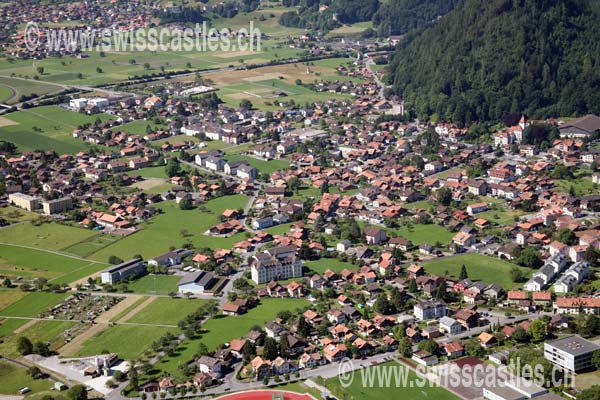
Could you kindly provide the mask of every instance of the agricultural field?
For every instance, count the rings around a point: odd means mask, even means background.
[[[149,324],[172,325],[176,326],[178,322],[204,305],[208,300],[192,299],[176,299],[164,298],[156,298],[131,318],[126,321],[130,323]]]
[[[309,304],[307,301],[295,299],[273,299],[267,298],[261,300],[261,304],[247,313],[237,316],[226,316],[222,315],[211,318],[202,326],[202,330],[200,338],[188,339],[184,340],[177,349],[179,355],[174,358],[165,357],[155,365],[158,369],[174,376],[180,376],[178,365],[192,359],[197,350],[200,342],[204,343],[210,350],[214,350],[218,345],[243,336],[255,325],[263,327],[265,323],[275,318],[278,312],[285,310],[293,311],[298,308],[303,308]]]
[[[1,310],[0,311],[0,315],[7,317],[25,317],[29,318],[36,317],[41,313],[51,308],[59,303],[70,295],[66,293],[34,292],[28,294],[13,304]]]
[[[160,74],[167,72],[179,72],[185,70],[201,70],[221,68],[232,66],[265,63],[274,59],[284,59],[297,57],[303,50],[289,47],[275,40],[263,39],[259,49],[256,41],[246,50],[233,49],[239,43],[233,42],[230,50],[204,51],[161,51],[137,51],[133,53],[125,51],[118,51],[102,53],[94,51],[88,52],[88,57],[80,59],[73,57],[58,58],[54,57],[40,60],[16,60],[0,59],[0,75],[7,76],[13,75],[17,77],[30,79],[37,75],[40,82],[57,83],[69,85],[99,85],[118,82],[130,79],[137,75]],[[39,73],[39,68],[43,68],[43,73]],[[243,44],[249,44],[246,40]]]
[[[105,120],[109,117],[103,114],[87,115],[71,111],[55,106],[43,106],[7,114],[2,118],[10,123],[0,123],[0,140],[5,140],[14,143],[20,152],[42,149],[47,151],[53,150],[60,154],[72,154],[91,147],[81,140],[72,137],[72,130],[83,124],[93,122],[97,119]]]
[[[63,336],[64,332],[76,326],[78,322],[54,321],[37,321],[27,327],[25,326],[19,329],[18,334],[12,335],[6,338],[0,344],[0,352],[5,355],[16,358],[20,355],[17,351],[17,341],[19,337],[24,336],[34,342],[40,341],[49,343],[51,350],[56,351],[66,343]]]
[[[56,92],[60,92],[63,88],[57,85],[49,84],[37,81],[13,78],[10,77],[0,76],[0,103],[4,103],[9,105],[17,103],[21,96],[30,96],[34,94],[39,95],[43,95]]]
[[[181,276],[159,275],[149,274],[128,283],[128,289],[130,291],[139,294],[151,294],[166,295],[170,293],[178,291],[178,283],[181,279]]]
[[[338,273],[344,269],[354,270],[358,267],[348,262],[344,262],[337,259],[329,258],[320,258],[322,259],[311,261],[304,261],[303,264],[311,270],[322,275],[325,270],[330,269],[335,272]]]
[[[19,367],[6,361],[0,361],[0,380],[2,383],[0,386],[0,394],[9,395],[17,395],[19,390],[24,387],[29,387],[31,390],[31,394],[49,390],[53,387],[51,380],[45,379],[33,379],[27,372],[26,368]]]
[[[11,226],[0,230],[0,243],[7,244],[25,245],[32,248],[55,251],[59,252],[73,245],[93,236],[97,236],[97,232],[88,229],[63,225],[56,223],[44,223],[38,226],[27,223]]]
[[[255,26],[259,28],[262,34],[267,34],[275,38],[284,38],[290,35],[302,34],[305,29],[285,27],[278,23],[280,15],[287,11],[291,11],[295,8],[276,7],[272,8],[265,8],[247,13],[239,13],[232,18],[218,18],[214,20],[212,25],[218,29],[226,28],[231,29],[241,27],[249,28],[251,20]],[[261,16],[264,16],[264,21],[260,21]]]
[[[118,354],[124,359],[133,359],[139,357],[145,350],[149,348],[152,342],[158,339],[168,331],[174,331],[174,328],[151,326],[127,325],[116,325],[102,331],[97,335],[84,342],[82,348],[78,351],[76,356],[84,357],[103,353],[109,350]]]
[[[61,277],[72,272],[82,269],[94,263],[89,261],[67,257],[62,255],[52,253],[51,252],[0,244],[0,275],[8,276],[12,278],[21,277],[32,279],[36,277],[44,277],[50,280]]]
[[[523,271],[527,277],[531,276],[533,271],[531,269],[520,267],[498,258],[471,253],[452,257],[446,257],[439,259],[428,261],[424,263],[425,270],[429,273],[435,275],[452,277],[458,279],[462,265],[465,265],[467,270],[469,279],[474,280],[480,280],[488,284],[492,283],[496,283],[506,290],[519,286],[522,284],[512,282],[510,275],[511,269],[516,267]]]
[[[430,384],[419,377],[410,369],[407,374],[406,385],[400,378],[397,383],[394,380],[394,374],[390,373],[391,381],[391,385],[377,385],[377,377],[374,380],[375,385],[369,385],[362,381],[360,371],[355,371],[354,378],[348,387],[344,388],[341,383],[339,377],[333,378],[326,381],[326,387],[330,389],[332,393],[339,398],[343,398],[349,400],[372,400],[389,399],[402,397],[417,400],[426,400],[430,399],[443,400],[458,400],[459,398],[444,388]],[[409,368],[395,362],[388,362],[369,368]],[[402,377],[404,372],[396,375]],[[402,393],[401,397],[398,393]],[[376,377],[380,375],[375,374]]]
[[[153,131],[159,130],[163,130],[167,128],[167,126],[163,124],[157,124],[152,121],[137,120],[119,126],[119,130],[127,133],[132,135],[145,136],[147,131],[147,126]]]
[[[79,242],[64,248],[61,250],[67,253],[75,255],[81,257],[86,257],[91,254],[121,239],[121,236],[99,233],[94,236],[87,237],[83,240]]]
[[[156,256],[169,250],[170,246],[180,247],[187,242],[191,242],[195,247],[230,248],[235,243],[243,239],[243,233],[226,238],[211,237],[203,234],[207,229],[219,222],[219,217],[225,209],[234,209],[243,208],[247,201],[247,197],[242,195],[234,195],[208,201],[201,207],[191,210],[181,210],[175,202],[165,202],[155,205],[164,212],[142,225],[142,229],[136,233],[126,237],[113,244],[106,247],[90,256],[94,260],[106,262],[110,255],[115,255],[123,259],[129,259],[136,254],[140,254],[146,259]]]

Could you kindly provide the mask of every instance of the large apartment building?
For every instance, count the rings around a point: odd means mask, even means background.
[[[146,268],[141,258],[136,258],[131,260],[130,260],[114,266],[105,270],[101,274],[101,279],[102,283],[107,283],[112,284],[120,282],[132,277],[138,276],[146,271]]]
[[[589,369],[593,367],[592,358],[594,352],[600,350],[600,346],[597,345],[576,335],[572,335],[559,339],[544,343],[544,357],[555,365],[569,372],[575,373]]]
[[[422,320],[437,319],[446,316],[446,304],[442,301],[422,301],[414,305],[413,310],[415,316],[418,320]]]
[[[33,211],[39,208],[40,204],[40,198],[17,192],[18,193],[13,193],[9,194],[9,202],[15,206],[24,209],[28,211]]]
[[[69,210],[73,208],[73,200],[69,197],[65,197],[57,199],[42,202],[43,214],[50,215],[63,212]]]
[[[300,260],[296,255],[296,250],[294,246],[283,246],[266,250],[264,253],[253,256],[251,264],[251,276],[253,281],[258,284],[266,283],[275,280],[283,280],[302,276],[302,265]]]

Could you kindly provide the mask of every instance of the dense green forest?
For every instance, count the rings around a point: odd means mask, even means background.
[[[508,112],[525,113],[531,118],[539,118],[600,112],[600,47],[599,0],[465,0],[464,4],[458,7],[429,28],[417,33],[411,33],[399,46],[390,63],[389,82],[393,84],[393,90],[404,98],[422,118],[433,116],[467,125],[473,121],[499,120]]]
[[[399,35],[425,27],[429,25],[439,17],[445,15],[459,4],[462,4],[463,0],[398,0],[382,3],[378,11],[373,15],[373,24],[380,36],[395,35]]]
[[[390,34],[403,34],[412,30],[424,27],[430,24],[440,16],[447,13],[464,0],[392,0],[380,3],[379,0],[283,0],[283,5],[289,7],[298,7],[298,11],[292,11],[281,14],[280,23],[285,26],[306,28],[326,32],[343,24],[349,24],[373,20],[374,27],[380,36],[386,36]],[[327,6],[327,9],[320,9],[321,6]]]

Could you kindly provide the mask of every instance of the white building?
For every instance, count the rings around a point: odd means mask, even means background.
[[[296,250],[294,246],[283,246],[267,250],[263,253],[253,256],[251,263],[251,276],[253,281],[258,284],[266,283],[275,280],[283,280],[302,276],[302,265],[300,259],[296,257]]]
[[[574,373],[593,367],[592,356],[594,352],[600,350],[600,346],[584,339],[577,335],[572,335],[556,340],[544,343],[544,357],[555,365],[567,371]]]

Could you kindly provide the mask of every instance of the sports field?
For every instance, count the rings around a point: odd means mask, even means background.
[[[412,370],[405,371],[407,380],[403,381],[402,379],[394,379],[394,374],[388,382],[379,382],[377,378],[369,382],[368,378],[362,379],[363,375],[360,370],[354,372],[353,378],[351,382],[347,387],[343,387],[338,377],[327,380],[326,385],[336,397],[351,400],[409,399],[414,400],[428,400],[432,399],[441,400],[458,400],[459,398],[442,387],[434,387],[427,381],[423,378],[418,377]],[[370,368],[376,369],[391,368],[408,368],[395,362],[387,362]],[[379,371],[372,371],[376,376]],[[396,376],[405,376],[399,374]]]
[[[3,116],[16,124],[0,126],[0,140],[4,140],[14,143],[20,152],[38,150],[53,150],[60,154],[72,154],[90,147],[81,140],[72,137],[72,131],[80,125],[93,122],[98,118],[105,121],[109,117],[101,114],[91,116],[74,112],[55,106],[44,106],[20,111]]]
[[[177,276],[153,274],[149,274],[133,281],[128,284],[128,290],[138,294],[151,294],[166,295],[170,293],[178,291],[178,283],[181,279],[181,276]]]
[[[519,267],[513,264],[495,257],[490,257],[478,254],[471,253],[452,257],[445,257],[425,262],[424,265],[426,271],[435,275],[444,276],[447,270],[449,276],[455,278],[459,277],[462,265],[464,264],[467,270],[469,279],[474,280],[480,280],[488,284],[493,283],[497,283],[506,290],[516,287],[522,284],[512,282],[510,272],[513,267],[517,267],[528,276],[532,275],[532,270],[527,268]]]

